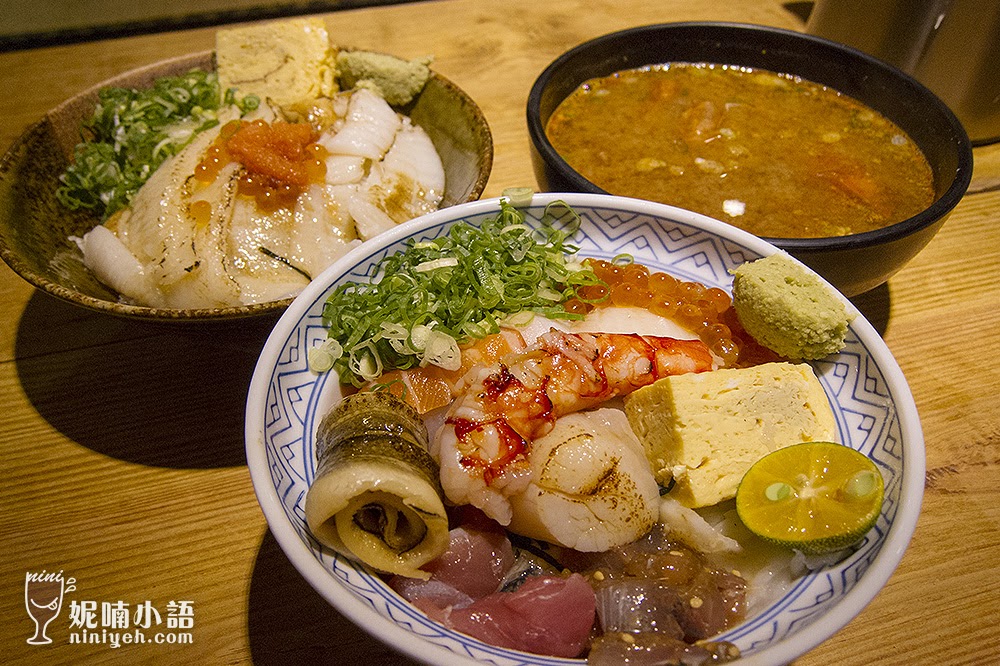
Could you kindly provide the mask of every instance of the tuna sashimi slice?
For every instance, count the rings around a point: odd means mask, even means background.
[[[572,574],[566,578],[554,576],[536,576],[528,578],[516,591],[491,594],[464,608],[450,608],[437,612],[423,604],[417,604],[425,611],[451,628],[479,639],[491,645],[558,657],[575,657],[581,654],[587,644],[595,620],[596,604],[593,589],[580,574]]]
[[[450,532],[450,543],[446,552],[422,568],[431,574],[431,579],[426,581],[398,576],[391,579],[390,586],[406,599],[415,603],[421,599],[430,601],[439,608],[467,606],[475,600],[496,592],[515,560],[512,547],[504,531],[490,520],[482,525],[466,525],[454,528]]]

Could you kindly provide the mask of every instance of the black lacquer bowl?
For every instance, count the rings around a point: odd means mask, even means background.
[[[593,39],[566,52],[550,64],[535,81],[528,98],[527,117],[536,180],[543,191],[606,193],[571,168],[547,139],[544,126],[560,102],[586,80],[611,74],[620,70],[670,62],[706,62],[751,67],[795,75],[835,89],[858,100],[886,116],[908,133],[927,157],[934,175],[935,201],[915,216],[878,230],[846,236],[819,238],[766,238],[813,268],[848,296],[863,293],[887,281],[930,241],[969,187],[973,165],[971,145],[965,130],[943,101],[909,75],[865,53],[831,41],[791,31],[754,25],[723,23],[673,23],[632,28]]]

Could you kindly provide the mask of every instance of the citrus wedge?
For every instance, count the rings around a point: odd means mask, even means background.
[[[860,541],[876,523],[883,502],[884,482],[879,470],[869,458],[847,446],[830,442],[808,442],[779,449],[758,460],[745,474],[737,491],[736,504],[739,517],[750,531],[769,542],[811,554],[827,553],[844,549]]]

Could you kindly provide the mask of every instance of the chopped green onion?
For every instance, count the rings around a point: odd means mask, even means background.
[[[530,205],[534,193],[532,189],[527,187],[512,187],[504,190],[502,196],[508,199],[509,203],[516,208],[526,207]]]
[[[563,304],[577,297],[578,288],[603,284],[587,263],[570,257],[579,249],[567,242],[579,229],[580,217],[561,201],[547,207],[538,230],[526,225],[523,214],[502,197],[498,214],[478,227],[463,222],[452,225],[444,236],[429,240],[409,241],[404,251],[383,258],[373,269],[369,283],[350,283],[339,286],[325,303],[323,316],[331,338],[339,341],[344,353],[332,365],[343,382],[360,386],[391,369],[406,369],[433,364],[450,370],[460,367],[460,346],[499,331],[502,322],[528,321],[536,315],[553,319],[581,319],[582,314],[568,312]]]
[[[418,272],[426,272],[434,270],[458,265],[458,259],[454,257],[448,257],[425,262],[415,267],[414,270]]]
[[[146,90],[108,87],[100,90],[93,115],[80,127],[83,141],[74,148],[74,161],[59,178],[61,184],[56,193],[61,203],[71,210],[89,210],[103,219],[128,206],[136,192],[165,160],[180,151],[201,131],[218,125],[217,109],[236,104],[242,113],[258,107],[259,99],[251,95],[237,101],[232,90],[221,96],[216,73],[194,69],[184,74],[159,78]]]
[[[424,361],[441,367],[446,370],[453,371],[458,370],[461,366],[461,350],[453,337],[442,332],[431,329],[424,347]]]
[[[309,349],[307,353],[307,359],[310,370],[318,374],[326,372],[333,368],[334,362],[342,356],[343,350],[339,342],[332,338],[329,338],[320,345]]]

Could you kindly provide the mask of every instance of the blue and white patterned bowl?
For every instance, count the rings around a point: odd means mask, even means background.
[[[385,256],[403,249],[406,240],[438,237],[459,220],[475,224],[498,213],[497,199],[463,204],[419,218],[358,247],[313,281],[294,301],[277,324],[264,347],[251,382],[246,413],[246,450],[252,481],[270,529],[296,569],[342,614],[401,652],[431,665],[485,663],[507,666],[571,664],[579,661],[537,656],[490,646],[438,625],[397,595],[377,575],[320,547],[305,527],[304,495],[315,474],[314,432],[320,418],[341,396],[335,376],[313,374],[307,366],[307,350],[327,337],[321,318],[325,298],[341,283],[367,280],[371,266]],[[851,325],[844,351],[812,364],[833,405],[841,440],[875,460],[885,478],[885,501],[878,523],[858,550],[838,565],[812,573],[798,580],[768,608],[720,637],[739,646],[746,664],[784,664],[811,649],[846,625],[882,588],[898,564],[914,530],[922,498],[925,459],[922,432],[913,399],[899,367],[875,330],[860,315]],[[581,255],[609,259],[626,252],[649,267],[730,291],[731,270],[744,262],[777,252],[774,246],[728,225],[694,213],[655,203],[604,195],[568,194],[535,195],[527,212],[529,223],[537,221],[549,201],[564,200],[583,218],[576,242]]]

